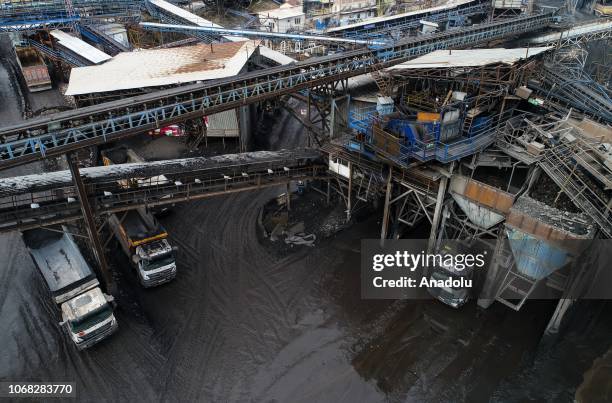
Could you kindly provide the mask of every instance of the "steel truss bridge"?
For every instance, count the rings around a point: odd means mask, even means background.
[[[287,184],[291,181],[322,179],[327,178],[327,168],[317,150],[306,150],[272,152],[264,151],[204,158],[191,158],[175,160],[105,166],[79,169],[93,214],[98,216],[139,208],[171,204],[227,194],[260,189]],[[77,189],[69,171],[56,172],[0,179],[0,232],[33,228],[76,220],[83,217]]]
[[[545,13],[439,33],[424,37],[410,38],[377,50],[361,49],[309,60],[290,65],[282,66],[221,79],[151,93],[33,119],[17,125],[0,129],[0,137],[4,142],[0,147],[0,168],[15,166],[50,156],[54,156],[81,148],[116,140],[165,125],[230,109],[310,88],[331,84],[335,85],[350,77],[366,74],[374,69],[384,68],[439,49],[452,49],[468,47],[541,29],[547,26],[553,19],[555,13]]]
[[[452,8],[441,9],[424,12],[416,12],[412,14],[397,18],[382,18],[377,21],[371,23],[353,24],[345,28],[339,27],[332,30],[326,34],[351,38],[367,38],[394,35],[394,33],[403,33],[407,30],[418,28],[421,24],[420,21],[425,20],[429,22],[441,23],[457,19],[464,19],[471,16],[478,15],[486,15],[490,10],[490,2],[478,0],[468,3],[462,4]]]
[[[7,32],[42,29],[65,28],[70,28],[76,23],[86,23],[103,19],[111,19],[115,21],[135,21],[140,19],[142,2],[137,0],[13,0],[0,0],[0,32]]]

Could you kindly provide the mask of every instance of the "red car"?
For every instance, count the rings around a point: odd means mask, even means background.
[[[178,125],[171,125],[160,128],[152,130],[148,132],[149,135],[155,137],[159,136],[178,137],[185,135],[184,130]]]

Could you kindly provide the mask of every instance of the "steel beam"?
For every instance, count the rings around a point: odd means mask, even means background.
[[[104,281],[106,290],[111,293],[114,287],[113,280],[108,267],[103,247],[100,241],[98,231],[95,222],[92,209],[89,203],[88,195],[79,172],[78,161],[78,156],[74,153],[67,156],[68,164],[75,186],[78,195],[80,207],[90,241],[91,241],[92,250],[97,261],[100,272]]]
[[[72,182],[72,176],[66,171],[47,174],[48,180],[39,180],[39,174],[0,180],[0,214],[0,232],[31,228],[71,221],[82,218],[85,214],[77,201],[87,197],[90,202],[92,216],[129,210],[141,207],[151,207],[276,186],[299,180],[326,179],[327,166],[321,164],[319,159],[305,154],[292,160],[284,158],[292,152],[281,152],[280,156],[272,152],[261,152],[269,156],[256,162],[251,159],[243,160],[221,156],[207,163],[198,163],[199,158],[136,164],[123,164],[81,169],[79,175],[85,190],[77,189]]]

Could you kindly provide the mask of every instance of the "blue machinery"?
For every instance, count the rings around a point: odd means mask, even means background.
[[[461,109],[450,109],[440,112],[437,119],[420,120],[416,118],[410,118],[396,114],[382,114],[373,107],[363,110],[349,111],[349,127],[360,134],[348,143],[349,149],[371,156],[377,154],[403,167],[407,167],[411,160],[425,161],[436,160],[445,163],[451,162],[481,150],[490,145],[494,141],[493,126],[505,121],[504,116],[510,116],[512,112],[508,111],[500,116],[480,116],[475,119],[467,132],[463,133],[463,117],[459,115]],[[456,115],[451,119],[445,119],[451,115]]]
[[[113,56],[121,52],[127,52],[131,50],[131,48],[117,41],[111,36],[104,32],[98,27],[94,25],[90,25],[84,26],[79,26],[79,31],[83,37],[85,37],[94,43],[98,43],[103,45],[105,49],[109,51]]]
[[[18,165],[53,155],[58,155],[73,150],[118,139],[165,125],[230,109],[310,88],[332,83],[369,72],[374,65],[386,67],[438,49],[461,48],[541,29],[547,26],[554,18],[554,13],[545,13],[529,16],[439,33],[425,37],[409,38],[375,51],[361,49],[304,61],[296,64],[247,73],[228,78],[199,83],[101,104],[30,120],[21,124],[1,129],[0,135],[4,142],[0,147],[0,168]]]

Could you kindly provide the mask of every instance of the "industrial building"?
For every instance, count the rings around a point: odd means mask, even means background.
[[[6,350],[0,357],[1,396],[40,398],[32,382],[61,384],[53,396],[116,401],[422,401],[426,402],[521,401],[611,401],[612,275],[609,270],[612,230],[612,102],[610,56],[612,25],[604,3],[527,0],[302,1],[41,0],[0,0],[0,335]]]

